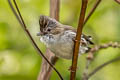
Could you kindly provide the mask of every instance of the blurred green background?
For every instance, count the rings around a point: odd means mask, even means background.
[[[37,54],[36,50],[35,50],[24,32],[21,28],[18,22],[12,12],[8,4],[7,0],[0,0],[0,80],[36,80],[40,70],[41,61],[41,57]],[[101,4],[99,6],[86,25],[83,32],[88,35],[91,35],[95,44],[101,44],[106,43],[110,41],[120,41],[120,5],[115,2],[113,1],[115,0],[103,0]],[[42,51],[43,52],[45,52],[45,45],[44,45],[40,42],[38,37],[36,37],[36,34],[39,30],[39,24],[38,22],[40,14],[49,15],[49,0],[16,0],[18,4],[23,17],[27,25],[30,32]],[[78,20],[80,9],[81,4],[81,0],[61,0],[60,13],[60,21],[61,23],[70,25],[75,27],[76,28]],[[120,80],[120,61],[117,61],[105,67],[89,79],[91,80]],[[101,64],[116,57],[120,56],[120,51],[119,49],[107,48],[109,49],[102,50],[97,53],[94,60],[91,64],[89,70],[90,71],[91,71],[96,67]],[[57,62],[56,67],[60,72],[64,78],[66,80],[70,79],[69,78],[70,72],[69,73],[68,69],[71,65],[71,60],[67,60],[61,59]],[[86,62],[85,57],[87,55],[83,55],[79,57],[79,59],[77,73],[77,79],[75,80],[80,80],[82,76],[82,72],[84,71],[85,63]],[[89,12],[96,0],[89,0],[89,4],[88,6],[87,13]],[[59,80],[59,78],[55,72],[53,70],[53,73],[51,77],[51,80]]]

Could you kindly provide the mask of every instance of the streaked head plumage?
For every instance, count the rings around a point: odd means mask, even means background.
[[[51,18],[47,16],[41,15],[39,20],[40,30],[42,32],[46,31],[49,27],[49,29],[56,27],[57,21],[56,20]]]

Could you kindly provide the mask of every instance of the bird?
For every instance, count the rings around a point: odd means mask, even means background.
[[[40,41],[45,44],[47,48],[51,50],[55,55],[56,56],[60,58],[67,59],[72,59],[73,54],[74,42],[76,35],[76,31],[77,33],[76,29],[75,29],[71,26],[62,24],[54,19],[44,15],[40,15],[39,22],[40,28],[40,32],[36,33],[38,34],[36,35],[40,37]],[[83,34],[81,35],[81,39],[80,43],[81,41],[79,48],[79,55],[83,54],[84,53],[85,53],[90,50],[89,44],[90,45],[91,43],[91,45],[95,44],[90,40],[92,40],[91,36],[88,36]]]

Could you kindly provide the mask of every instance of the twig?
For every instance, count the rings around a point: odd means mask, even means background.
[[[95,11],[102,0],[97,0],[97,1],[94,5],[87,17],[86,17],[84,21],[84,26],[90,18],[91,16]]]
[[[105,66],[117,60],[118,60],[118,58],[114,59],[103,64],[98,67],[89,74],[88,73],[88,68],[90,64],[90,63],[94,57],[93,58],[94,53],[102,49],[105,49],[109,47],[118,48],[120,48],[120,44],[116,42],[112,43],[114,42],[110,42],[110,43],[105,44],[93,47],[88,53],[87,60],[87,62],[85,70],[83,74],[83,79],[81,80],[87,80],[98,71],[104,67]]]
[[[34,47],[38,52],[47,62],[50,66],[54,69],[61,79],[62,79],[61,75],[60,74],[57,70],[48,60],[43,54],[35,42],[28,30],[26,25],[25,24],[25,23],[20,12],[16,2],[17,1],[13,0],[16,10],[14,8],[11,2],[11,0],[8,0],[8,2],[10,6],[11,9],[19,22],[21,26],[26,33],[28,37],[31,41],[31,43],[32,43]],[[17,9],[17,13],[16,11]]]
[[[119,4],[120,4],[120,0],[113,0],[115,1]]]
[[[103,64],[94,69],[88,76],[88,78],[89,78],[95,74],[97,72],[106,66],[110,64],[119,60],[120,60],[120,57],[118,57],[116,58],[111,60],[107,62],[106,62]]]
[[[92,48],[88,54],[89,54],[88,58],[90,61],[93,57],[93,54],[97,51],[102,50],[100,49],[105,49],[109,47],[118,48],[120,48],[120,44],[117,42],[113,42],[115,43],[112,42],[98,46],[94,46],[96,47]],[[105,63],[99,66],[91,72],[88,76],[88,78],[89,78],[101,69],[105,66],[109,64],[118,60],[120,60],[120,57],[116,58]]]
[[[42,65],[40,71],[41,69],[39,76],[38,75],[38,80],[49,80],[52,72],[52,69],[50,65],[43,59],[42,61]],[[60,0],[50,0],[50,17],[51,17],[57,20],[58,22],[59,20],[59,12]],[[45,54],[45,55],[50,62],[54,65],[55,65],[55,64],[58,60],[58,59],[48,48]],[[63,80],[62,76],[61,79],[62,80]]]
[[[77,33],[75,40],[73,54],[72,64],[71,71],[70,80],[75,80],[76,74],[77,62],[78,58],[79,46],[80,44],[82,31],[83,27],[85,14],[87,6],[88,0],[82,0],[82,4],[81,11],[78,24]]]
[[[114,42],[111,42],[101,45],[96,46],[91,49],[88,53],[88,54],[87,58],[91,60],[93,59],[93,57],[94,53],[102,49],[105,49],[109,47],[118,48],[120,48],[120,44],[117,42],[116,42],[112,43]]]
[[[85,70],[84,69],[82,80],[88,80],[88,69],[91,61],[89,60],[87,60]]]

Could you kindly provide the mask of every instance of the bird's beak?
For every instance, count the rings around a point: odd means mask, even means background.
[[[37,36],[41,36],[42,34],[43,33],[39,32],[38,31]]]
[[[42,36],[48,33],[45,32],[43,33],[44,32],[39,32],[38,31],[37,36]]]

